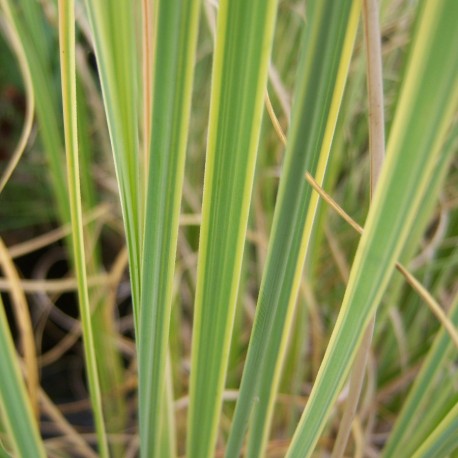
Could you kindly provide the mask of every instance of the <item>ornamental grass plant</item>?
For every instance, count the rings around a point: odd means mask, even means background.
[[[227,457],[455,457],[458,452],[457,328],[458,324],[458,127],[458,3],[454,0],[137,0],[0,0],[0,294],[0,457]]]

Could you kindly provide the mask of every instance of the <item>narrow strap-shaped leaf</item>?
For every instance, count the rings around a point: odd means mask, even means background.
[[[165,396],[164,385],[171,312],[173,281],[179,222],[179,217],[183,179],[185,154],[189,120],[200,2],[196,0],[183,2],[179,0],[163,0],[156,3],[154,35],[151,142],[149,158],[149,170],[144,234],[139,351],[139,393],[141,454],[146,457],[161,456],[159,448],[161,427],[165,425],[161,413],[162,400]]]
[[[216,44],[214,59],[210,114],[197,279],[193,336],[187,454],[188,458],[205,458],[213,456],[225,378],[239,282],[258,143],[263,109],[263,97],[267,80],[267,72],[276,14],[277,0],[222,0],[219,5]]]
[[[17,362],[17,356],[9,329],[3,303],[0,295],[0,374],[0,407],[2,411],[2,422],[5,426],[9,437],[11,446],[14,450],[15,456],[27,458],[44,458],[46,455],[42,441],[40,437],[36,422],[34,419],[30,404],[27,399],[26,389],[21,375],[19,366]]]
[[[75,51],[75,35],[74,4],[73,0],[59,0],[59,33],[63,112],[65,141],[67,162],[67,174],[72,230],[73,254],[78,287],[79,307],[82,325],[83,343],[89,389],[97,436],[100,457],[108,457],[108,446],[103,415],[101,394],[91,318],[91,310],[89,300],[84,241],[79,170],[77,126]]]
[[[263,276],[255,321],[242,380],[240,391],[226,453],[227,457],[237,456],[240,452],[247,423],[252,410],[255,405],[248,456],[258,456],[262,454],[268,434],[274,398],[278,387],[279,378],[298,289],[317,202],[316,195],[311,205],[312,190],[306,183],[304,177],[306,171],[323,177],[339,107],[345,83],[359,17],[360,2],[344,1],[337,4],[331,0],[309,2],[307,12],[308,19],[303,40],[291,126],[274,219],[266,266]],[[309,222],[304,230],[308,214]]]
[[[365,35],[367,70],[368,104],[369,134],[370,176],[370,195],[372,196],[377,185],[385,154],[385,130],[382,62],[381,39],[379,12],[379,0],[363,0],[363,19]],[[375,315],[370,321],[366,329],[359,348],[350,374],[348,394],[342,418],[333,448],[332,458],[342,458],[344,454],[358,405],[365,376],[367,364],[375,327]]]
[[[91,319],[94,331],[94,340],[101,391],[103,400],[104,417],[106,422],[107,434],[118,434],[124,431],[127,425],[128,415],[126,399],[122,396],[112,396],[116,392],[120,392],[125,374],[122,359],[117,347],[113,344],[116,334],[115,314],[109,300],[102,288],[89,288],[89,298],[93,312]],[[78,146],[81,194],[83,211],[96,207],[98,198],[95,192],[93,173],[88,173],[93,165],[93,155],[94,151],[91,133],[94,129],[87,105],[87,94],[79,79],[77,71],[77,90]],[[101,247],[97,242],[98,235],[96,222],[91,222],[85,228],[85,238],[87,270],[88,277],[100,272],[102,264]],[[110,445],[111,451],[116,458],[124,455],[124,443],[113,441]],[[89,253],[87,247],[93,247]]]
[[[407,451],[404,445],[408,442],[412,432],[412,428],[418,423],[414,420],[419,418],[417,412],[421,412],[424,408],[426,403],[430,401],[433,395],[432,389],[438,372],[449,356],[454,345],[445,329],[441,329],[436,336],[429,352],[418,375],[417,376],[399,415],[383,452],[383,458],[392,458],[397,456],[401,453],[400,450]],[[458,327],[458,294],[449,313],[450,320]]]
[[[61,98],[55,83],[56,69],[52,67],[58,56],[58,46],[53,33],[48,32],[44,9],[34,0],[0,0],[0,5],[20,38],[32,77],[31,81],[35,97],[39,134],[47,160],[52,189],[52,197],[57,206],[57,216],[61,223],[65,224],[69,223],[70,217],[68,190],[66,182],[61,106]],[[94,327],[100,330],[96,335],[96,351],[104,354],[104,358],[100,360],[98,366],[102,389],[104,393],[116,391],[117,373],[117,349],[111,345],[106,345],[108,335],[112,335],[112,319],[103,303],[99,302],[94,318]],[[79,97],[82,102],[77,104],[79,117],[80,137],[84,141],[83,148],[79,148],[79,163],[83,209],[88,210],[95,205],[95,193],[96,185],[91,172],[92,163],[89,158],[92,152],[88,149],[90,144],[89,132],[84,128],[87,124],[81,115],[85,113],[84,98],[87,94],[80,91]],[[109,424],[123,424],[122,399],[118,398],[115,402],[106,403],[107,413],[111,412]],[[88,262],[88,275],[100,273],[101,259],[97,255]],[[90,246],[96,243],[96,234],[90,224],[86,233],[86,243]],[[73,269],[71,237],[67,237],[66,242],[67,252]],[[103,347],[97,344],[103,342]],[[113,432],[120,432],[114,428]],[[119,448],[119,443],[114,446]]]
[[[421,4],[421,15],[413,41],[409,61],[387,147],[387,157],[356,255],[341,310],[316,381],[287,455],[291,458],[310,456],[323,429],[333,404],[344,383],[364,330],[380,301],[421,204],[422,196],[426,190],[458,100],[458,56],[453,48],[442,44],[458,42],[458,29],[452,25],[458,11],[458,4],[453,0],[427,1]]]
[[[456,122],[452,127],[449,137],[436,164],[434,172],[427,191],[422,201],[422,211],[418,214],[415,225],[412,229],[398,261],[405,266],[414,256],[422,238],[430,222],[448,173],[450,165],[458,148],[458,131]],[[380,360],[392,363],[396,363],[396,359],[392,358],[396,351],[397,344],[395,335],[381,332],[376,338],[379,340],[383,339],[383,345],[380,346],[381,351]],[[388,290],[386,304],[402,304],[401,294],[404,281],[402,276],[395,275],[391,281],[389,291]],[[381,323],[388,323],[387,316],[391,307],[383,307],[383,303],[379,315],[379,319]],[[408,420],[409,428],[414,426],[415,421]],[[420,342],[424,340],[424,336],[422,333],[419,337]],[[409,418],[416,418],[420,419],[420,417],[415,416]],[[401,445],[396,439],[397,446]],[[417,310],[418,303],[414,306]],[[398,417],[396,423],[400,422]],[[440,278],[445,279],[446,275]],[[430,282],[431,286],[435,282]],[[443,271],[447,271],[446,267]]]
[[[431,458],[448,456],[452,452],[456,452],[458,445],[458,404],[455,405],[413,455],[413,458]]]
[[[131,278],[135,328],[138,332],[140,294],[140,270],[141,226],[140,185],[138,131],[138,106],[137,87],[138,83],[135,17],[135,3],[121,0],[86,0],[94,42],[104,101],[115,163],[116,173],[119,187],[129,255],[129,264]]]
[[[50,174],[54,195],[57,203],[59,216],[63,222],[68,223],[70,216],[67,191],[65,180],[65,170],[63,150],[62,124],[60,120],[59,106],[52,83],[53,79],[49,59],[49,50],[44,39],[46,35],[43,15],[35,0],[1,0],[0,3],[16,29],[24,49],[32,76],[32,82],[35,96],[37,117],[40,128],[40,135],[42,139],[50,170]]]

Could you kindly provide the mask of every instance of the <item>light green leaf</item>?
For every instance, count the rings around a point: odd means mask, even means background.
[[[97,436],[100,457],[105,457],[109,456],[102,406],[102,402],[91,316],[85,254],[79,168],[79,161],[77,127],[76,88],[75,53],[75,35],[74,4],[73,0],[59,0],[59,33],[64,128],[67,165],[67,177],[72,230],[73,255],[78,286],[79,307],[82,324],[83,343],[89,389]]]
[[[453,452],[458,448],[458,404],[455,405],[437,427],[428,437],[418,450],[413,454],[413,458],[427,458],[444,457]]]
[[[135,7],[130,2],[109,0],[85,0],[92,30],[106,113],[112,146],[119,188],[129,255],[129,265],[131,278],[135,328],[138,332],[140,294],[141,236],[142,208],[140,204],[141,180],[139,158],[138,123],[138,63],[136,46]]]
[[[248,2],[241,0],[222,0],[219,5],[215,54],[214,58],[210,115],[198,265],[193,334],[187,452],[188,458],[204,458],[213,456],[229,353],[244,245],[263,107],[263,97],[267,80],[267,72],[276,14],[277,0],[255,0]]]
[[[418,422],[425,411],[426,406],[434,397],[434,389],[436,386],[437,375],[448,359],[452,350],[454,350],[454,345],[445,329],[441,329],[436,336],[429,352],[418,375],[417,376],[393,428],[383,452],[383,458],[393,458],[399,455],[400,450],[406,451],[411,450],[412,444],[412,435]],[[449,315],[450,320],[458,327],[458,296],[457,296],[450,310]]]
[[[3,302],[0,295],[0,371],[2,375],[0,378],[0,408],[2,412],[2,422],[6,428],[13,449],[16,456],[27,458],[44,458],[46,455],[42,441],[28,400],[24,383],[21,375],[16,353],[9,329],[7,319],[4,308]]]
[[[169,335],[174,270],[179,224],[179,217],[183,180],[186,144],[189,120],[200,2],[196,0],[184,2],[177,0],[164,0],[156,3],[154,30],[151,143],[148,161],[149,166],[144,235],[139,348],[139,373],[140,379],[139,396],[141,448],[142,457],[163,456],[159,450],[161,426],[168,423],[163,421],[161,409],[165,391],[165,366]]]
[[[455,81],[458,70],[458,55],[449,47],[440,44],[458,41],[458,31],[453,25],[453,18],[458,12],[458,4],[452,0],[423,1],[417,31],[414,36],[406,73],[387,147],[387,158],[356,255],[341,310],[315,384],[288,453],[288,458],[310,456],[322,430],[332,407],[344,383],[365,328],[376,309],[391,276],[396,260],[399,256],[420,208],[422,196],[428,185],[458,101],[458,86]]]
[[[308,171],[322,182],[347,73],[359,17],[359,3],[350,1],[341,2],[337,8],[333,1],[308,2],[307,16],[309,20],[303,39],[297,85],[292,115],[292,121],[274,217],[273,227],[254,325],[238,400],[226,453],[227,457],[237,456],[240,451],[247,422],[254,406],[248,453],[249,457],[263,455],[279,380],[300,280],[317,204],[316,196],[312,196],[312,189],[306,184],[304,175]]]

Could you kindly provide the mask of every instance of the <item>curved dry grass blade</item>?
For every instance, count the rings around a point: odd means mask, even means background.
[[[23,256],[37,250],[41,249],[69,236],[71,233],[71,224],[65,224],[65,225],[38,236],[8,247],[9,254],[12,259]],[[83,224],[87,225],[97,220],[107,220],[112,206],[105,204],[101,204],[85,214],[83,217]]]
[[[1,5],[9,19],[10,24],[15,30],[20,40],[25,53],[30,71],[33,76],[32,80],[35,99],[37,118],[40,128],[40,132],[50,169],[50,177],[60,219],[64,222],[68,222],[70,218],[68,203],[68,195],[65,180],[65,173],[63,153],[63,142],[57,102],[54,92],[53,81],[48,65],[50,58],[49,46],[46,40],[47,35],[42,12],[38,3],[32,0],[19,0],[15,2],[8,0],[1,0]]]
[[[418,248],[424,239],[428,227],[435,219],[435,209],[437,202],[442,200],[444,187],[458,144],[458,131],[455,123],[451,127],[448,139],[437,162],[428,190],[422,201],[422,209],[416,219],[416,223],[410,234],[399,260],[404,266],[408,266],[411,271],[416,271],[416,262],[410,261],[418,252]],[[399,346],[400,358],[400,367],[406,368],[408,353],[405,337],[401,336],[399,325],[399,316],[394,325],[394,334],[379,333],[376,340],[375,345],[381,349],[380,360],[389,365],[396,364],[396,358],[392,358],[395,351]],[[401,304],[405,303],[401,295],[403,290],[403,279],[399,276],[394,276],[390,283],[390,287],[386,297],[385,303],[391,306],[381,308],[379,315],[380,323],[386,322],[399,313],[395,304]],[[448,220],[448,212],[441,202],[441,216],[439,221],[438,230],[443,224],[443,220]],[[439,282],[433,280],[428,283],[436,292],[440,290]],[[428,255],[428,265],[432,265],[436,256],[432,251]],[[414,348],[425,339],[416,333],[419,339],[416,343],[412,341],[410,348]],[[449,227],[448,231],[453,235],[453,225],[451,221],[444,225]],[[411,310],[414,314],[417,306],[412,304]],[[385,369],[382,364],[378,369],[382,371]],[[447,275],[441,277],[446,281]],[[449,262],[453,262],[452,255]],[[444,272],[448,269],[444,266]],[[408,315],[404,319],[409,320]]]
[[[458,332],[455,328],[453,321],[446,316],[442,308],[420,282],[400,263],[396,261],[396,268],[427,305],[442,325],[458,349]],[[362,235],[364,231],[363,227],[361,226],[350,216],[339,205],[318,183],[307,171],[304,176],[307,181],[322,199],[348,224],[357,232]],[[286,146],[286,137],[279,123],[267,94],[265,98],[266,104],[266,108],[271,119],[275,130],[282,143]],[[440,161],[441,165],[449,163],[446,160]],[[441,167],[442,175],[446,167]],[[451,145],[454,145],[452,140]]]
[[[19,141],[0,179],[0,193],[2,192],[6,184],[12,175],[24,152],[32,129],[34,116],[35,105],[35,101],[33,85],[29,67],[24,49],[15,28],[6,22],[8,29],[8,35],[17,58],[24,82],[26,94],[26,111],[24,124]],[[5,10],[5,2],[2,0],[0,3]],[[7,20],[12,17],[7,14]]]
[[[287,456],[291,458],[310,456],[347,375],[365,327],[376,310],[416,216],[433,171],[435,162],[442,147],[458,101],[458,86],[455,81],[458,70],[458,55],[443,43],[458,41],[458,29],[453,27],[451,17],[458,13],[458,4],[452,0],[424,1],[421,7],[421,14],[413,41],[407,69],[387,149],[387,157],[362,238],[357,251],[341,310],[316,381]]]
[[[403,265],[398,262],[396,262],[395,266],[409,284],[417,293],[424,302],[425,302],[449,335],[456,347],[458,348],[458,333],[453,322],[446,315],[442,308],[425,288]],[[306,179],[309,183],[325,202],[331,206],[348,224],[360,234],[362,235],[364,231],[362,227],[351,218],[318,184],[309,174],[306,174]]]
[[[187,453],[190,458],[204,458],[213,456],[227,365],[239,283],[247,222],[263,108],[263,96],[266,86],[270,52],[273,36],[277,4],[276,0],[255,0],[248,2],[241,0],[222,0],[219,5],[216,44],[214,58],[211,103],[198,266],[193,335]]]
[[[22,290],[26,293],[38,293],[40,292],[57,293],[76,291],[78,287],[77,280],[76,278],[66,278],[68,279],[45,280],[28,280],[20,279],[20,285]],[[108,277],[105,273],[91,277],[88,277],[88,287],[97,286],[103,286],[107,284]],[[0,291],[12,291],[12,285],[5,279],[0,277]]]
[[[39,396],[43,411],[52,419],[55,421],[56,425],[62,432],[68,436],[70,441],[74,444],[76,450],[85,458],[97,458],[98,456],[95,452],[84,439],[68,421],[44,391],[40,390]]]
[[[369,150],[371,167],[370,168],[370,192],[372,197],[375,191],[384,160],[385,152],[384,106],[381,44],[381,36],[379,23],[378,0],[363,0],[363,19],[366,41],[367,79],[369,111]],[[375,326],[375,315],[369,323],[364,335],[357,354],[350,378],[349,390],[342,419],[333,449],[332,458],[341,458],[344,454],[346,446],[356,412],[363,384],[366,367]]]
[[[17,325],[20,335],[21,349],[24,354],[25,369],[29,398],[30,405],[36,419],[39,420],[38,399],[38,394],[39,378],[36,347],[35,344],[33,327],[26,296],[20,285],[20,278],[15,266],[1,238],[0,239],[0,264],[5,272],[5,276],[11,287],[11,296],[14,306],[13,308]]]
[[[36,106],[38,130],[47,159],[53,199],[57,204],[57,216],[61,223],[66,224],[70,219],[68,191],[65,179],[65,159],[62,134],[61,105],[61,97],[56,86],[56,65],[58,54],[54,33],[50,33],[48,19],[57,26],[57,14],[53,4],[49,10],[34,0],[1,0],[5,12],[21,41],[31,74]],[[80,131],[80,150],[79,148],[81,188],[84,208],[92,208],[95,204],[95,184],[91,173],[92,157],[89,150],[90,134],[84,119],[85,103],[79,90],[78,116]],[[96,349],[105,355],[99,366],[101,383],[103,391],[111,391],[118,378],[113,376],[116,372],[116,350],[112,347],[105,346]],[[101,331],[96,333],[97,345],[101,342],[107,341],[106,336],[111,333],[113,321],[111,316],[104,315],[107,310],[99,301],[94,318],[94,326]],[[97,275],[101,268],[101,258],[96,255],[88,259],[88,271],[91,276]],[[87,235],[87,246],[92,248],[98,240],[93,228],[89,225]],[[65,241],[71,263],[73,263],[70,236]],[[106,406],[112,411],[120,403],[116,402]],[[109,417],[118,419],[122,417],[118,408],[116,414]]]

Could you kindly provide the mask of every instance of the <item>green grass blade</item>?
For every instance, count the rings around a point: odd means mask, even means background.
[[[116,326],[112,305],[107,298],[106,289],[103,284],[100,288],[89,288],[89,299],[93,308],[92,321],[94,332],[94,341],[97,358],[100,382],[107,433],[119,434],[125,430],[128,419],[127,405],[123,396],[113,395],[122,391],[123,379],[125,375],[120,353],[113,343],[116,338]],[[92,122],[87,104],[86,94],[80,80],[77,78],[77,94],[78,144],[81,194],[84,213],[97,205],[98,197],[95,191],[93,174],[91,173],[94,147],[91,134]],[[97,244],[98,240],[97,222],[95,221],[85,227],[87,276],[99,273],[102,269],[102,256],[101,245]],[[123,444],[119,442],[114,441],[110,444],[113,456],[124,456]]]
[[[422,203],[422,211],[416,220],[416,223],[409,236],[399,260],[401,264],[406,265],[411,261],[416,252],[422,238],[434,214],[434,209],[444,185],[447,174],[450,168],[450,164],[458,147],[458,130],[453,125],[449,137],[438,161],[427,192],[424,197]],[[397,353],[397,344],[395,336],[386,332],[380,332],[377,338],[380,343],[383,339],[383,345],[381,345],[380,362],[380,372],[386,372],[386,365],[390,367],[399,363],[398,358],[393,358],[393,354]],[[401,296],[404,281],[402,275],[396,275],[392,279],[388,293],[387,304],[403,304]],[[389,311],[389,307],[382,307],[379,315],[381,323],[389,321],[386,318]],[[417,346],[424,342],[424,336],[420,334]],[[415,315],[418,308],[418,304],[415,305]],[[414,342],[413,347],[416,346]]]
[[[412,439],[405,443],[406,456],[413,456],[416,451],[421,447],[434,432],[449,413],[458,403],[458,394],[456,388],[457,379],[455,375],[444,379],[439,388],[434,394],[434,402],[431,402],[422,413],[422,420],[418,425],[411,437]],[[452,441],[456,438],[456,434],[452,434],[449,438],[443,437],[443,444],[447,443],[447,439]],[[443,374],[448,370],[449,372],[452,366],[450,364],[439,373]]]
[[[0,177],[0,195],[10,179],[20,160],[23,155],[30,137],[34,121],[35,107],[35,98],[31,73],[25,52],[19,36],[13,24],[10,24],[11,18],[11,13],[4,19],[5,34],[17,59],[25,91],[26,99],[26,109],[22,131],[16,147],[9,160],[6,168],[4,168]],[[1,1],[0,6],[5,2]]]
[[[256,157],[263,107],[263,97],[267,80],[267,73],[277,6],[276,0],[231,1],[223,0],[219,5],[216,44],[214,59],[209,129],[199,252],[192,349],[191,376],[187,452],[189,458],[204,458],[213,456],[229,352],[239,282],[250,198],[252,190]]]
[[[116,172],[119,188],[129,255],[129,262],[131,278],[135,328],[138,330],[140,296],[141,234],[142,208],[140,204],[140,184],[138,130],[138,90],[137,50],[135,44],[136,31],[135,24],[135,8],[130,2],[106,0],[86,0],[94,43],[113,152]]]
[[[75,50],[75,35],[74,4],[72,0],[59,0],[59,33],[63,108],[64,128],[67,162],[67,173],[71,218],[74,261],[77,280],[84,349],[89,389],[97,436],[100,456],[105,457],[109,455],[103,415],[101,395],[94,342],[87,279],[82,214],[79,169],[77,127]]]
[[[44,11],[35,0],[21,0],[17,2],[1,0],[1,5],[21,39],[32,76],[32,82],[36,99],[36,106],[39,132],[49,166],[53,196],[57,205],[57,216],[61,223],[68,223],[70,218],[68,191],[65,179],[65,158],[62,134],[61,99],[55,77],[57,72],[53,65],[57,60],[57,43],[53,34],[46,21]],[[113,335],[113,317],[107,314],[108,310],[100,299],[100,291],[90,290],[90,298],[98,296],[97,310],[94,317],[94,329],[98,330],[96,336],[96,352],[104,355],[103,359],[99,359],[99,369],[102,388],[104,394],[116,391],[116,384],[119,380],[120,365],[117,350],[110,341],[107,346],[108,337]],[[83,208],[88,211],[96,205],[96,187],[92,174],[92,153],[90,142],[90,134],[84,114],[86,110],[83,90],[78,93],[78,104],[80,139],[84,142],[79,149],[80,156],[80,174]],[[122,423],[122,401],[119,397],[115,402],[105,403],[113,428],[112,432],[119,432],[118,424]],[[88,261],[88,275],[97,274],[101,271],[101,259],[96,255]],[[88,246],[93,246],[97,243],[96,234],[90,224],[86,232]],[[73,264],[71,239],[67,237],[66,244],[70,263]]]
[[[0,441],[0,458],[10,458],[11,456],[3,446],[3,445]]]
[[[50,169],[50,174],[53,191],[57,203],[59,216],[63,222],[68,222],[70,218],[66,185],[63,150],[63,141],[61,128],[62,124],[59,118],[58,103],[52,81],[52,72],[50,66],[49,46],[43,38],[47,36],[44,18],[36,2],[32,0],[20,0],[16,3],[9,0],[1,0],[2,7],[10,18],[21,40],[33,78],[32,79],[35,97],[37,117],[40,125],[40,132]]]
[[[36,457],[41,458],[46,456],[43,444],[28,400],[24,383],[22,379],[12,338],[8,327],[8,323],[4,308],[3,302],[0,295],[0,371],[2,375],[0,378],[0,408],[2,412],[2,422],[5,427],[8,434],[9,442],[16,456],[27,458],[32,458]]]
[[[170,356],[170,352],[167,357],[166,370],[166,379],[163,401],[164,405],[162,409],[162,423],[160,427],[161,431],[159,457],[168,457],[172,458],[177,456],[177,438],[176,434],[175,411],[172,374]]]
[[[417,376],[394,426],[383,452],[383,458],[392,458],[398,456],[401,450],[406,450],[406,445],[411,442],[410,438],[420,418],[419,413],[424,412],[428,404],[434,397],[435,382],[439,371],[449,357],[454,345],[445,329],[441,329],[438,333],[424,362],[420,372]],[[457,295],[449,313],[450,320],[458,327],[458,297]]]
[[[405,77],[387,148],[387,158],[373,203],[370,210],[364,233],[358,248],[340,313],[316,381],[287,456],[291,458],[310,456],[324,426],[333,404],[344,382],[366,325],[379,303],[392,273],[395,261],[399,256],[420,207],[422,195],[426,190],[458,101],[458,86],[455,81],[458,70],[458,55],[446,44],[458,41],[458,31],[453,25],[453,18],[458,12],[458,4],[452,0],[426,1],[422,3],[420,20],[416,31]]]
[[[414,454],[413,453],[413,458],[427,458],[444,457],[457,450],[458,446],[458,402],[450,411]]]
[[[161,427],[164,423],[161,417],[161,406],[163,406],[166,359],[169,335],[173,282],[179,223],[179,218],[191,100],[191,94],[200,7],[199,0],[183,2],[175,0],[163,0],[156,4],[154,33],[151,142],[150,151],[144,237],[142,275],[141,310],[139,349],[139,395],[141,452],[144,457],[162,456],[159,450]]]
[[[381,38],[379,14],[379,4],[377,0],[363,0],[363,18],[365,37],[367,68],[368,105],[369,131],[370,181],[370,197],[374,194],[385,156],[385,135],[384,102],[381,46]],[[369,354],[373,337],[375,325],[375,315],[370,321],[367,327],[355,358],[349,379],[349,385],[348,394],[342,418],[333,448],[332,458],[343,458],[360,398],[367,367]]]
[[[453,125],[449,137],[438,161],[427,191],[422,201],[422,211],[417,217],[415,226],[412,230],[400,256],[399,262],[406,266],[413,258],[429,224],[434,217],[435,208],[440,197],[441,191],[444,187],[450,166],[458,147],[458,129]],[[387,374],[388,368],[401,367],[400,359],[392,357],[398,352],[398,345],[396,336],[385,326],[376,338],[380,343],[375,344],[381,348],[379,368],[380,374]],[[396,304],[407,310],[411,309],[412,313],[404,312],[405,322],[411,322],[411,316],[419,317],[419,305],[417,299],[413,299],[413,307],[410,307],[402,297],[404,278],[400,275],[395,275],[390,283],[386,303],[391,305]],[[416,338],[410,345],[411,349],[420,348],[424,343],[424,333],[418,333]],[[388,324],[387,316],[391,309],[382,305],[379,315],[380,321]],[[429,283],[430,292],[434,295],[442,288],[433,278]],[[451,230],[450,235],[455,233],[451,221],[448,226]],[[416,422],[409,420],[409,429]],[[446,275],[438,275],[442,279],[446,279]],[[416,416],[410,418],[421,418]],[[446,266],[443,272],[447,271]]]
[[[267,439],[275,396],[277,390],[301,274],[317,202],[316,195],[312,200],[312,189],[305,183],[304,175],[307,170],[322,181],[345,82],[359,18],[359,3],[350,1],[341,2],[337,8],[332,1],[322,2],[309,2],[308,16],[309,20],[303,39],[301,62],[298,72],[298,82],[292,116],[292,122],[276,207],[271,238],[266,266],[262,281],[256,316],[238,400],[226,453],[227,457],[237,456],[241,448],[246,425],[254,405],[253,419],[248,452],[249,456],[261,456]],[[310,218],[306,226],[308,213]]]

